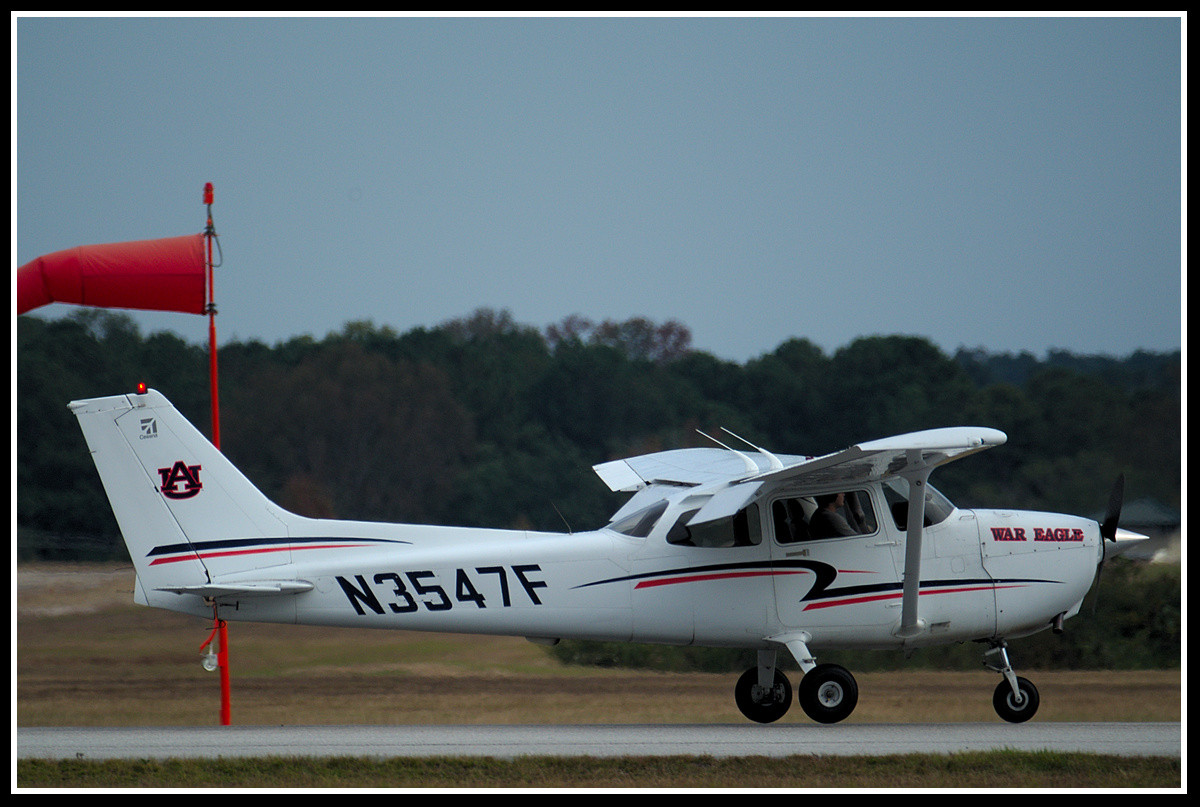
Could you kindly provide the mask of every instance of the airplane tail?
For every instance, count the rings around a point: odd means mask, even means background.
[[[263,580],[287,575],[272,575],[271,568],[290,562],[289,526],[303,520],[272,503],[158,391],[76,401],[69,405],[79,422],[137,572],[136,602],[178,609],[179,593],[214,596],[225,590],[214,583],[232,575]]]

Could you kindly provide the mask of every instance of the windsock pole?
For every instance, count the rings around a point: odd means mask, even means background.
[[[213,222],[212,207],[214,196],[212,183],[205,183],[203,201],[206,206],[207,218],[205,231],[207,276],[207,298],[206,311],[209,317],[209,359],[212,420],[212,444],[220,450],[219,397],[217,350],[215,319],[217,311],[214,299],[214,275],[213,244],[217,236]],[[231,725],[231,704],[227,624],[224,619],[215,618],[218,643],[217,663],[220,674],[221,693],[220,724]]]
[[[204,185],[204,201],[207,211],[207,219],[205,232],[207,276],[207,302],[205,310],[209,317],[209,342],[210,388],[212,415],[212,443],[219,449],[220,445],[219,404],[216,331],[215,326],[216,306],[214,300],[214,279],[213,244],[216,234],[212,216],[213,190],[212,182]]]

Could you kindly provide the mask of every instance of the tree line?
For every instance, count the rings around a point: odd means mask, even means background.
[[[878,336],[858,339],[830,354],[800,337],[741,364],[693,348],[686,325],[638,320],[596,323],[575,315],[543,330],[519,323],[507,312],[483,309],[451,322],[401,333],[369,322],[352,322],[322,338],[301,336],[270,346],[257,341],[232,342],[219,350],[222,449],[267,495],[292,511],[312,516],[554,530],[600,527],[621,503],[590,470],[593,464],[649,451],[710,444],[702,434],[725,428],[776,452],[818,455],[869,439],[925,428],[966,424],[998,427],[1010,436],[1007,445],[937,471],[934,482],[960,506],[1006,506],[1091,514],[1103,510],[1113,479],[1125,473],[1127,498],[1152,497],[1178,509],[1181,499],[1181,353],[1138,353],[1120,359],[1052,352],[1041,358],[962,349],[950,356],[920,336]],[[19,316],[16,331],[16,460],[18,548],[20,558],[103,558],[124,556],[117,528],[67,401],[132,390],[139,381],[162,391],[203,432],[210,433],[207,349],[168,333],[142,334],[128,315],[82,308],[61,320]]]

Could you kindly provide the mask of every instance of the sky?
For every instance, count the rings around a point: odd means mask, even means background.
[[[698,349],[741,363],[802,337],[831,352],[864,335],[909,334],[926,337],[950,353],[962,346],[1002,353],[1055,349],[1116,355],[1183,347],[1186,17],[965,18],[117,18],[12,16],[12,270],[36,257],[79,245],[186,235],[204,230],[203,185],[211,181],[223,260],[215,279],[219,339],[273,343],[304,335],[320,337],[363,319],[404,333],[491,307],[538,329],[576,314],[595,321],[643,317],[686,324]],[[197,344],[207,340],[207,319],[189,314],[130,312],[144,332],[170,330]],[[55,303],[34,314],[60,317],[76,307]]]

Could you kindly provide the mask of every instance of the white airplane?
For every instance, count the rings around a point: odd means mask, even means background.
[[[1049,513],[957,509],[927,482],[935,467],[1007,441],[999,430],[969,427],[931,430],[869,442],[824,457],[776,456],[754,446],[681,449],[599,464],[594,469],[611,490],[634,493],[604,528],[565,534],[314,519],[291,514],[271,502],[159,393],[152,390],[72,403],[136,569],[136,603],[229,620],[519,636],[541,643],[581,639],[756,649],[758,661],[735,684],[735,701],[746,718],[767,724],[784,716],[792,701],[792,685],[776,665],[776,651],[787,649],[803,671],[797,698],[811,719],[830,724],[849,717],[858,700],[857,683],[844,667],[815,661],[814,653],[846,648],[910,649],[946,643],[981,642],[986,665],[1003,675],[992,700],[1002,719],[1022,723],[1039,708],[1039,692],[1008,663],[1006,640],[1061,626],[1077,613],[1119,531],[1124,544],[1143,538],[1117,529],[1121,491],[1115,490],[1105,523]]]

